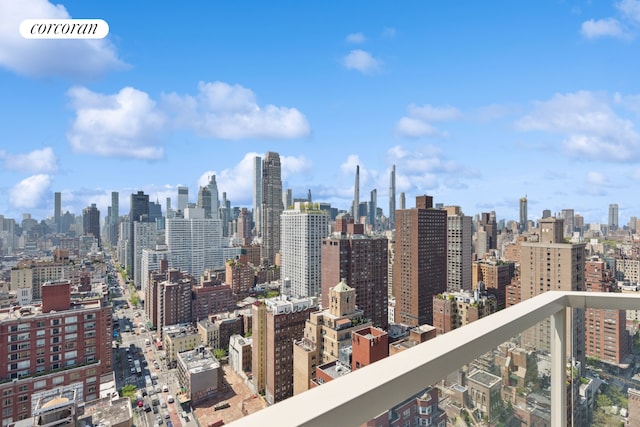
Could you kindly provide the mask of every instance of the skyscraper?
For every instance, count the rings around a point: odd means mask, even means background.
[[[433,209],[433,197],[424,195],[416,197],[416,208],[396,211],[396,221],[395,248],[393,272],[393,289],[396,301],[395,312],[395,321],[412,326],[418,326],[424,324],[432,324],[433,318],[433,295],[446,291],[447,283],[447,211]]]
[[[372,230],[376,230],[376,224],[377,202],[377,190],[373,189],[370,194],[370,203],[368,209],[368,221],[372,228]]]
[[[204,211],[205,218],[212,218],[212,201],[211,192],[207,186],[204,186],[199,188],[197,203],[197,207],[202,208]]]
[[[463,215],[459,206],[449,206],[445,207],[447,213],[447,292],[455,292],[463,290],[470,291],[472,287],[472,217]]]
[[[262,165],[262,190],[261,221],[262,239],[261,256],[270,266],[275,264],[276,255],[280,250],[280,216],[284,210],[282,196],[281,164],[278,153],[272,152],[267,152]]]
[[[574,209],[562,209],[561,213],[564,220],[564,237],[568,237],[570,238],[575,230],[574,223]]]
[[[90,204],[92,205],[88,207],[83,209],[83,235],[91,235],[97,239],[99,245],[101,244],[100,237],[100,213],[95,204]]]
[[[212,175],[209,180],[207,187],[210,191],[211,205],[211,218],[215,219],[219,219],[219,210],[220,206],[219,195],[218,189],[216,181],[216,176]]]
[[[178,186],[177,191],[178,189],[177,209],[183,212],[186,208],[188,204],[188,187],[182,186]]]
[[[59,192],[55,192],[54,195],[54,216],[55,232],[60,234],[61,230],[61,193]]]
[[[352,215],[356,224],[360,222],[359,217],[359,207],[360,203],[359,198],[359,165],[357,165],[356,168],[354,188],[354,198],[352,208]]]
[[[254,161],[254,166],[253,170],[254,174],[253,191],[253,220],[255,224],[256,234],[258,237],[261,233],[261,215],[260,211],[262,203],[262,160],[260,156],[255,156]]]
[[[126,266],[131,269],[129,273],[130,277],[134,277],[135,270],[134,255],[134,222],[147,222],[149,214],[149,196],[142,191],[139,191],[135,194],[131,194],[131,198],[129,220],[129,233],[127,249],[127,261]]]
[[[283,201],[284,209],[290,209],[293,205],[293,200],[292,189],[288,188],[285,192]]]
[[[618,227],[619,222],[617,221],[619,220],[618,213],[618,204],[610,204],[609,207],[609,218],[608,223],[610,231],[611,230],[616,230]]]
[[[524,233],[528,228],[528,222],[527,201],[527,196],[520,198],[519,211],[519,229],[520,233]]]
[[[118,240],[119,208],[119,193],[114,190],[111,194],[111,215],[109,223],[110,227],[109,231],[110,233],[109,237],[112,245],[116,245]]]
[[[486,250],[493,249],[497,249],[497,228],[496,220],[494,211],[490,213],[486,212],[483,212],[480,217],[480,225],[486,234],[487,245],[486,246]],[[486,251],[478,253],[478,255],[482,255]]]
[[[328,235],[328,229],[329,217],[327,213],[305,203],[296,202],[293,209],[285,210],[280,217],[281,230],[280,234],[281,240],[280,250],[281,254],[281,278],[290,280],[291,286],[291,295],[298,297],[316,297],[320,295],[321,281],[321,261],[322,239]]]
[[[395,176],[396,168],[394,164],[390,173],[389,201],[389,229],[395,229],[395,212],[396,208],[395,199],[395,188],[396,190],[395,181]]]
[[[222,245],[222,227],[219,219],[206,219],[202,208],[186,208],[184,217],[168,219],[166,223],[165,241],[169,251],[170,266],[177,268],[199,278],[205,269],[222,268],[225,260]],[[241,248],[237,248],[238,254]]]

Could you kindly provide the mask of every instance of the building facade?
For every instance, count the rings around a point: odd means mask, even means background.
[[[443,210],[433,209],[433,200],[431,196],[417,196],[416,201],[416,208],[396,211],[394,269],[393,280],[394,296],[396,301],[395,312],[395,322],[415,326],[423,324],[433,324],[433,295],[446,291],[447,281],[446,263],[447,259],[447,212]]]
[[[356,305],[363,310],[365,316],[376,326],[386,330],[388,323],[388,242],[387,237],[376,235],[365,235],[363,224],[354,224],[352,219],[347,216],[337,216],[332,235],[322,240],[321,304],[323,308],[329,307],[329,289],[343,279],[356,291]]]
[[[252,307],[253,343],[252,364],[253,386],[256,392],[264,393],[266,401],[271,405],[293,395],[294,372],[293,367],[293,342],[302,338],[304,333],[305,323],[311,313],[316,310],[316,298],[292,298],[286,299],[274,298],[256,302]]]
[[[280,247],[281,257],[281,277],[290,281],[290,290],[283,289],[289,295],[297,297],[319,297],[321,288],[322,240],[329,234],[329,215],[312,204],[296,202],[294,208],[283,212],[280,219],[281,229],[280,233],[281,241]]]

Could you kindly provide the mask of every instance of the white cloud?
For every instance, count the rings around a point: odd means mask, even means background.
[[[593,39],[601,37],[610,37],[619,38],[624,37],[626,33],[620,21],[614,18],[607,18],[596,20],[592,19],[582,23],[581,30],[582,35],[588,38]]]
[[[57,163],[57,159],[51,147],[46,147],[39,150],[34,150],[25,154],[10,154],[0,149],[0,158],[3,162],[4,168],[10,170],[16,170],[31,173],[48,173],[57,171],[58,167]]]
[[[347,34],[346,41],[349,43],[358,44],[362,43],[366,41],[366,38],[363,33],[359,32],[357,33],[352,33],[348,35]]]
[[[409,115],[429,122],[440,121],[444,121],[456,119],[462,116],[462,113],[456,108],[451,106],[435,107],[429,104],[426,104],[422,106],[418,106],[411,104],[408,108]]]
[[[106,39],[84,40],[45,40],[23,39],[18,30],[20,24],[24,19],[35,18],[72,18],[63,5],[55,5],[46,0],[22,0],[18,1],[2,0],[0,4],[0,65],[19,74],[35,77],[44,77],[53,76],[73,78],[92,78],[107,71],[125,68],[126,64],[118,58],[115,47]]]
[[[440,148],[432,145],[420,146],[410,150],[398,145],[393,147],[386,152],[389,162],[396,165],[396,190],[416,194],[421,194],[428,190],[432,190],[436,188],[459,188],[467,186],[462,182],[463,179],[477,177],[478,173],[462,165],[447,159]],[[380,179],[388,179],[388,170]]]
[[[604,186],[609,185],[609,181],[605,175],[599,172],[590,171],[587,175],[587,179],[586,180],[589,185]]]
[[[448,132],[442,132],[435,127],[430,123],[441,121],[448,121],[460,118],[463,116],[462,112],[456,108],[451,106],[436,107],[429,104],[418,106],[414,104],[410,104],[407,109],[407,116],[401,118],[396,125],[396,132],[405,137],[421,137],[425,136],[434,137],[444,137],[448,136]]]
[[[640,22],[640,0],[622,0],[616,4],[616,8],[622,13],[624,17],[632,21]]]
[[[406,117],[402,117],[396,125],[396,131],[403,136],[410,137],[435,136],[444,136],[438,129],[422,120],[416,118]]]
[[[254,92],[240,85],[230,85],[220,81],[211,83],[199,82],[198,93],[195,97],[190,95],[179,95],[175,93],[163,95],[163,104],[166,109],[176,115],[176,126],[191,129],[203,136],[231,140],[256,138],[275,139],[290,139],[306,137],[310,134],[310,126],[305,116],[295,108],[279,107],[272,105],[258,106]]]
[[[357,49],[352,51],[343,58],[343,65],[348,69],[358,70],[364,74],[372,74],[380,70],[382,62],[375,58],[369,53],[363,50]]]
[[[36,208],[45,198],[44,196],[50,192],[51,177],[46,174],[37,174],[24,179],[17,184],[10,190],[9,199],[12,206],[16,208]]]
[[[386,38],[393,38],[395,37],[397,32],[395,28],[385,27],[383,30],[382,36]]]
[[[283,181],[289,178],[290,176],[306,172],[310,170],[312,165],[312,162],[303,156],[295,157],[297,156],[280,156],[281,164],[281,172]]]
[[[309,124],[305,116],[296,109],[271,105],[259,106],[252,91],[239,85],[231,85],[221,82],[206,83],[200,82],[197,95],[162,94],[161,103],[156,103],[147,93],[131,87],[123,88],[115,95],[107,95],[93,92],[83,87],[75,87],[67,91],[76,114],[71,130],[67,132],[67,137],[75,151],[103,156],[128,157],[152,160],[162,158],[164,154],[161,132],[169,130],[188,130],[205,137],[234,140],[251,138],[278,139],[302,138],[310,134]]]
[[[562,94],[556,94],[550,100],[541,102],[534,102],[534,107],[530,114],[523,117],[516,122],[516,128],[525,131],[543,131],[565,135],[563,145],[568,153],[575,156],[608,161],[631,161],[640,158],[640,136],[636,129],[635,123],[629,119],[621,117],[610,105],[616,103],[607,94],[584,91]]]
[[[601,37],[611,37],[625,39],[629,39],[634,38],[637,34],[638,24],[640,24],[640,0],[622,0],[614,4],[618,12],[619,18],[611,17],[595,20],[591,19],[582,23],[581,32],[583,36],[593,39]]]
[[[146,93],[130,87],[123,88],[116,95],[105,95],[93,92],[83,87],[75,87],[67,91],[76,113],[76,117],[67,137],[73,148],[77,152],[94,154],[102,156],[127,157],[146,159],[157,159],[162,158],[164,151],[159,142],[159,132],[166,126],[166,117],[157,107],[155,102]]]

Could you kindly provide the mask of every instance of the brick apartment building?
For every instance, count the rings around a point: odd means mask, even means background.
[[[9,362],[0,364],[0,392],[2,396],[2,421],[4,425],[30,417],[32,404],[31,397],[35,393],[63,385],[80,384],[81,399],[87,401],[99,398],[100,376],[112,372],[112,316],[111,307],[102,305],[100,300],[71,301],[71,283],[67,281],[46,282],[42,287],[42,304],[0,310],[0,358]]]
[[[395,214],[395,241],[393,275],[393,289],[396,302],[395,311],[395,322],[412,326],[417,326],[423,324],[433,324],[433,295],[447,291],[447,211],[433,208],[433,197],[424,195],[416,197],[416,208],[411,209],[397,210]]]
[[[302,338],[306,322],[312,312],[316,310],[317,300],[312,298],[274,298],[256,302],[252,307],[253,341],[252,364],[253,386],[257,392],[264,392],[267,403],[272,404],[293,396],[293,342]]]
[[[356,291],[356,304],[372,322],[376,326],[386,330],[388,326],[388,241],[386,237],[380,236],[370,236],[364,234],[364,224],[354,224],[353,219],[346,215],[337,217],[332,235],[322,240],[322,260],[321,301],[323,309],[329,306],[329,289],[343,279]]]

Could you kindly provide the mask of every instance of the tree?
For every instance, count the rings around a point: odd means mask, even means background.
[[[214,351],[214,356],[219,360],[224,358],[227,354],[226,350],[222,348],[219,348]]]
[[[130,384],[123,386],[119,391],[120,397],[128,397],[132,402],[136,400],[136,390],[137,390],[136,386],[132,384]]]

